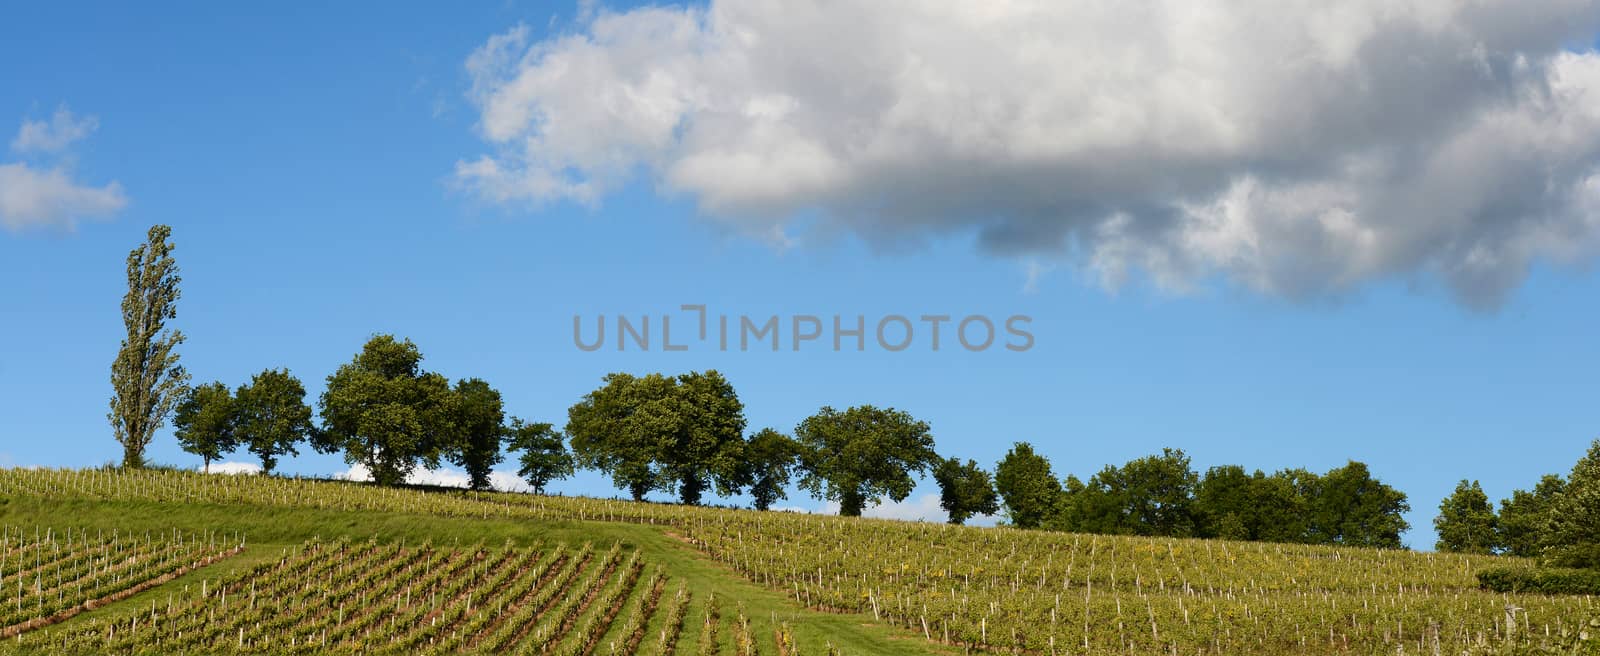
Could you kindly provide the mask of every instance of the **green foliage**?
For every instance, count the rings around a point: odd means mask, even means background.
[[[167,241],[172,232],[169,226],[157,225],[149,229],[146,243],[132,250],[127,259],[127,291],[121,306],[126,333],[112,367],[111,380],[113,389],[108,416],[116,438],[124,448],[123,467],[138,468],[144,465],[144,450],[186,391],[189,375],[181,365],[175,348],[186,339],[180,331],[166,330],[165,321],[176,318],[176,303],[181,295],[178,268],[172,253],[174,246]]]
[[[1062,495],[1060,483],[1056,479],[1048,459],[1036,453],[1029,442],[1018,442],[996,466],[994,483],[1012,527],[1028,529],[1039,528],[1056,510]]]
[[[526,423],[515,417],[507,431],[507,450],[521,452],[519,474],[528,482],[534,493],[543,494],[546,487],[550,482],[571,476],[575,470],[575,458],[567,451],[562,435],[553,429],[550,423]]]
[[[749,483],[754,507],[758,510],[768,510],[775,501],[786,498],[785,488],[789,483],[800,456],[801,448],[792,438],[771,428],[765,428],[750,437],[745,449],[746,479]]]
[[[369,340],[359,354],[328,378],[327,388],[318,402],[325,429],[316,435],[312,445],[322,452],[343,452],[346,462],[364,464],[379,485],[402,484],[419,463],[431,468],[438,467],[441,455],[455,434],[455,396],[444,376],[421,370],[422,354],[410,340],[398,341],[391,335],[378,335]]]
[[[941,490],[941,506],[947,513],[951,524],[962,524],[971,516],[993,514],[999,511],[999,503],[990,474],[969,458],[964,465],[959,459],[951,458],[942,461],[934,471],[934,477]]]
[[[1562,492],[1555,498],[1548,525],[1549,529],[1543,540],[1544,555],[1551,565],[1566,567],[1600,568],[1600,440],[1595,440],[1586,454],[1575,465]]]
[[[1373,478],[1367,465],[1351,460],[1347,465],[1330,471],[1318,479],[1303,481],[1315,492],[1308,495],[1311,521],[1310,534],[1311,540],[1318,543],[1388,548],[1403,548],[1399,535],[1410,527],[1401,515],[1410,509],[1405,494]]]
[[[219,381],[191,388],[176,407],[173,419],[176,438],[182,449],[203,459],[205,470],[209,472],[209,463],[238,448],[238,441],[234,433],[235,421],[234,399],[228,387]]]
[[[796,438],[805,450],[801,459],[803,475],[799,485],[817,497],[838,501],[842,516],[859,516],[867,502],[886,496],[896,502],[903,501],[915,486],[911,473],[921,474],[938,462],[928,424],[894,408],[882,409],[867,405],[854,407],[841,412],[826,406],[797,425]]]
[[[1600,595],[1600,570],[1590,569],[1547,567],[1536,568],[1520,567],[1496,567],[1480,571],[1476,574],[1481,587],[1490,591],[1506,593],[1533,593],[1575,595]]]
[[[1210,468],[1196,487],[1194,509],[1200,536],[1240,540],[1283,542],[1304,541],[1306,532],[1305,499],[1301,497],[1290,476],[1281,473],[1269,476],[1258,470],[1251,474],[1235,464]]]
[[[1111,534],[1152,535],[1186,537],[1197,533],[1193,497],[1199,476],[1191,469],[1189,457],[1180,450],[1164,449],[1162,454],[1143,457],[1132,461],[1121,467],[1107,466],[1083,485],[1071,480],[1062,501],[1062,518],[1054,523],[1064,530]]]
[[[1435,548],[1441,552],[1491,554],[1498,550],[1498,521],[1493,508],[1478,482],[1463,479],[1452,494],[1441,502],[1434,526],[1439,537]]]
[[[667,441],[662,444],[658,458],[664,478],[676,482],[680,500],[686,504],[699,504],[704,490],[714,484],[717,492],[723,495],[737,494],[742,487],[746,469],[744,465],[744,431],[746,424],[741,403],[731,384],[716,370],[690,372],[679,376],[673,393],[677,422],[670,430]]]
[[[1556,500],[1565,489],[1565,481],[1558,475],[1545,475],[1531,492],[1516,489],[1509,499],[1502,500],[1499,515],[1500,542],[1506,554],[1524,557],[1538,557],[1541,553],[1541,547],[1550,524],[1550,516]]]
[[[254,376],[250,383],[240,387],[235,394],[235,435],[239,443],[261,460],[263,473],[270,474],[275,467],[278,457],[285,455],[298,455],[296,445],[310,438],[315,431],[310,407],[305,403],[305,389],[299,380],[284,370],[266,370]]]
[[[741,488],[746,471],[743,462],[743,407],[729,382],[716,371],[688,373],[675,378],[653,373],[639,378],[622,372],[606,375],[603,386],[591,392],[569,409],[566,431],[579,464],[609,473],[614,483],[639,501],[651,490],[676,491],[684,503],[698,504],[705,489],[713,485],[722,494],[735,494]]]
[[[661,375],[653,374],[640,378],[624,373],[612,373],[604,377],[604,385],[585,395],[581,401],[569,408],[566,431],[577,465],[609,473],[616,487],[628,490],[634,500],[640,500],[659,484],[654,465],[659,440],[654,431],[651,406],[666,403],[663,399],[671,386]]]
[[[455,388],[456,400],[455,438],[445,451],[446,458],[454,464],[463,467],[469,478],[469,488],[476,490],[487,490],[491,488],[490,475],[493,466],[503,461],[500,444],[507,431],[501,394],[482,379],[459,380]]]

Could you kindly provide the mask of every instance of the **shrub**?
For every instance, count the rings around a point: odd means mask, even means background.
[[[1576,594],[1591,595],[1600,594],[1600,570],[1565,568],[1533,568],[1499,567],[1480,571],[1477,575],[1481,588],[1497,592],[1525,592],[1551,594]]]

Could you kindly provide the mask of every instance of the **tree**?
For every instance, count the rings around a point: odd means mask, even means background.
[[[263,474],[271,474],[280,455],[298,455],[296,445],[310,438],[315,431],[312,421],[312,412],[305,402],[306,392],[301,382],[289,373],[287,369],[277,370],[266,370],[254,376],[249,383],[240,387],[235,396],[236,436],[240,444],[261,460]]]
[[[1001,461],[997,463],[994,478],[995,485],[1010,523],[1014,527],[1027,529],[1038,528],[1055,512],[1062,499],[1062,489],[1053,472],[1048,459],[1035,453],[1029,442],[1017,442]]]
[[[238,448],[238,442],[234,433],[235,423],[234,399],[228,387],[219,381],[191,388],[176,407],[173,419],[176,438],[183,450],[201,457],[204,463],[204,471],[209,472],[209,463]]]
[[[529,484],[535,494],[544,494],[546,486],[551,482],[571,476],[575,470],[573,457],[566,449],[562,435],[554,430],[550,423],[525,423],[520,419],[513,418],[511,425],[507,430],[507,450],[521,452],[519,473]]]
[[[1410,527],[1401,514],[1410,510],[1405,494],[1373,478],[1367,465],[1351,460],[1346,466],[1331,470],[1315,481],[1316,493],[1308,495],[1312,534],[1316,541],[1332,544],[1389,548],[1403,548],[1399,535]]]
[[[1188,537],[1194,535],[1196,529],[1192,503],[1198,477],[1191,467],[1189,458],[1182,450],[1164,448],[1162,454],[1142,457],[1129,462],[1120,469],[1120,487],[1129,503],[1127,513],[1136,534],[1175,537]]]
[[[604,386],[591,392],[569,409],[566,431],[579,464],[609,473],[617,486],[628,490],[633,499],[641,501],[650,490],[676,491],[685,504],[699,504],[705,490],[713,486],[721,494],[735,494],[742,486],[745,472],[743,431],[745,426],[742,404],[726,378],[713,371],[691,372],[674,378],[655,373],[640,377],[618,372],[606,376]]]
[[[853,407],[841,412],[826,406],[799,424],[794,435],[803,448],[801,487],[818,497],[840,502],[840,516],[859,516],[866,504],[885,496],[896,502],[903,501],[914,488],[913,473],[922,474],[938,460],[927,424],[893,408],[880,409],[868,405]]]
[[[954,457],[941,462],[934,472],[934,477],[941,490],[941,506],[947,513],[951,524],[962,524],[972,516],[993,514],[999,511],[999,503],[990,474],[969,458],[964,464]]]
[[[663,478],[656,462],[661,444],[669,439],[677,424],[673,395],[676,382],[657,373],[638,378],[625,373],[612,373],[604,377],[604,385],[585,395],[581,401],[569,408],[566,430],[577,465],[609,473],[617,487],[627,490],[635,501],[643,500],[646,494],[659,487]]]
[[[366,465],[374,481],[383,485],[402,485],[418,464],[437,469],[442,452],[455,434],[455,395],[445,377],[421,370],[422,353],[410,340],[398,341],[391,335],[378,335],[369,340],[353,361],[342,366],[328,378],[327,388],[318,401],[325,428],[316,435],[312,445],[324,453],[343,451],[347,463]]]
[[[1545,558],[1553,565],[1566,567],[1589,568],[1600,568],[1600,440],[1595,440],[1584,457],[1579,460],[1568,477],[1564,489],[1555,499],[1542,545]]]
[[[704,491],[713,485],[720,495],[738,494],[743,482],[745,444],[743,435],[746,424],[742,404],[730,383],[716,370],[703,372],[692,372],[679,376],[672,392],[677,417],[661,419],[668,436],[657,457],[663,475],[676,486],[683,504],[698,505]]]
[[[1506,554],[1523,557],[1535,557],[1540,556],[1556,501],[1565,489],[1565,481],[1558,475],[1545,475],[1531,492],[1520,490],[1514,491],[1511,498],[1501,501],[1499,516],[1500,542]]]
[[[771,428],[765,428],[750,437],[745,450],[747,471],[745,479],[749,486],[755,509],[765,511],[777,500],[786,498],[785,488],[790,482],[793,471],[800,457],[801,446],[791,438]]]
[[[1297,542],[1306,540],[1305,502],[1292,482],[1292,477],[1281,473],[1269,476],[1258,470],[1248,475],[1243,468],[1234,464],[1210,468],[1195,489],[1194,512],[1201,536],[1229,539],[1280,542]]]
[[[482,379],[459,380],[455,388],[457,417],[454,421],[458,434],[446,450],[448,461],[464,468],[469,478],[469,487],[474,490],[487,490],[491,488],[490,477],[492,467],[504,460],[500,449],[501,441],[506,431],[502,395]]]
[[[116,438],[124,447],[123,466],[133,468],[145,466],[144,450],[186,391],[189,376],[181,365],[175,348],[185,340],[181,331],[165,329],[166,321],[176,317],[176,303],[181,295],[178,268],[172,253],[174,246],[168,242],[172,230],[167,225],[156,225],[149,229],[146,243],[132,250],[127,259],[128,289],[121,306],[126,333],[112,367],[111,381],[113,389],[108,416]]]
[[[1434,525],[1438,535],[1436,549],[1443,552],[1482,554],[1494,554],[1498,545],[1497,519],[1492,505],[1476,480],[1470,482],[1462,479],[1451,495],[1442,501]]]

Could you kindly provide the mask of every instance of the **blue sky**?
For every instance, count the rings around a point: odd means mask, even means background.
[[[154,10],[124,3],[10,6],[0,31],[0,135],[13,145],[0,162],[63,172],[84,188],[118,184],[124,201],[100,217],[60,215],[0,230],[0,417],[0,463],[86,467],[120,456],[105,417],[126,255],[153,222],[172,225],[185,287],[176,325],[189,337],[181,353],[196,381],[242,382],[265,367],[289,367],[316,396],[327,376],[374,333],[394,333],[417,341],[430,368],[454,378],[483,377],[504,392],[510,414],[553,423],[606,373],[721,369],[739,389],[751,426],[789,429],[820,406],[870,403],[904,409],[931,424],[941,452],[993,464],[1015,440],[1033,441],[1062,474],[1087,474],[1170,445],[1190,452],[1198,469],[1217,464],[1324,470],[1356,458],[1411,497],[1412,547],[1431,548],[1434,509],[1459,478],[1478,478],[1494,500],[1570,466],[1599,434],[1600,280],[1592,268],[1593,213],[1565,206],[1532,211],[1542,217],[1577,215],[1569,253],[1553,246],[1520,251],[1508,284],[1453,278],[1447,256],[1404,243],[1415,259],[1320,266],[1321,259],[1361,256],[1351,249],[1305,252],[1288,243],[1268,263],[1236,268],[1233,257],[1176,271],[1139,256],[1122,277],[1105,275],[1113,248],[1077,233],[1063,249],[1019,247],[995,235],[1050,240],[1029,208],[1064,206],[1061,198],[953,196],[940,202],[987,211],[928,212],[890,183],[877,205],[831,182],[759,197],[707,184],[677,149],[604,164],[523,128],[495,138],[488,99],[513,87],[503,76],[468,69],[469,57],[522,24],[525,44],[560,52],[560,38],[589,35],[603,49],[627,37],[602,38],[604,21],[634,15],[627,6],[554,3],[386,4],[381,12],[351,4],[322,9],[193,3]],[[688,302],[728,315],[1031,315],[1036,345],[1026,352],[909,349],[903,352],[580,351],[572,345],[572,316],[673,314],[676,332]],[[546,169],[604,188],[598,196],[499,188],[458,168],[483,156],[524,172]],[[48,121],[63,107],[95,129],[61,148],[21,148],[12,138],[26,121]],[[307,452],[282,469],[324,475],[346,470],[341,459]],[[603,477],[589,472],[555,486],[564,493],[616,495]],[[199,460],[179,451],[166,428],[150,448],[154,460],[188,466]],[[1354,185],[1355,207],[1377,213],[1382,191]],[[936,489],[926,480],[904,514],[920,512]],[[819,503],[792,492],[789,504],[815,508]],[[796,90],[798,113],[818,105]],[[638,143],[618,141],[611,152],[638,151]],[[1573,147],[1592,171],[1594,151]],[[1560,49],[1593,54],[1565,39]],[[1269,170],[1240,172],[1271,182]],[[538,70],[548,59],[513,65]]]

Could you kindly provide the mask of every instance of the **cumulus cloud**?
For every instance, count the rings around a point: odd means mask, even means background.
[[[714,0],[706,7],[586,11],[571,28],[540,40],[524,25],[490,38],[466,62],[486,153],[457,162],[455,181],[486,200],[521,206],[565,199],[590,204],[642,174],[666,193],[688,195],[710,217],[758,236],[803,229],[850,232],[876,243],[916,242],[932,235],[975,235],[981,249],[1005,256],[1054,258],[1084,267],[1112,287],[1139,273],[1167,288],[1185,290],[1217,275],[1264,294],[1296,298],[1336,295],[1380,278],[1439,279],[1470,304],[1492,306],[1518,285],[1534,262],[1585,263],[1600,250],[1600,55],[1588,46],[1600,23],[1595,1],[1411,0],[1090,3],[1009,1],[973,3]]]
[[[255,463],[228,461],[230,462],[220,462],[212,464],[207,472],[213,474],[226,474],[230,475],[243,474],[258,474],[261,470],[260,465]]]
[[[92,116],[80,117],[73,114],[68,107],[62,106],[57,110],[49,121],[37,120],[24,120],[18,134],[11,143],[11,148],[18,153],[38,152],[61,152],[72,144],[86,137],[98,128],[98,119]]]
[[[434,469],[420,468],[407,477],[407,483],[415,485],[432,485],[437,486],[467,488],[470,482],[469,476],[463,471],[447,468]],[[490,472],[490,484],[493,489],[508,492],[525,492],[530,490],[527,484],[513,472],[496,470]],[[336,479],[356,481],[372,481],[369,469],[361,464],[355,464],[345,471],[334,475]]]
[[[53,226],[72,229],[80,219],[109,217],[124,208],[128,201],[120,184],[114,181],[99,187],[77,181],[72,174],[65,151],[74,143],[86,137],[98,127],[95,117],[75,117],[66,107],[60,108],[49,122],[25,120],[10,146],[17,156],[38,152],[51,156],[56,160],[49,163],[18,161],[0,164],[0,225],[11,231]]]

